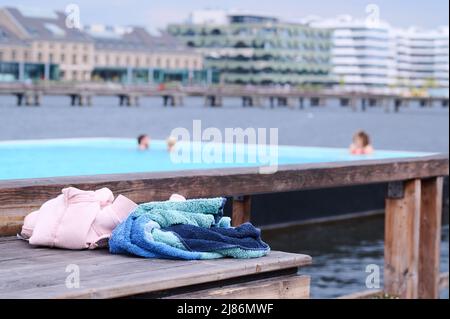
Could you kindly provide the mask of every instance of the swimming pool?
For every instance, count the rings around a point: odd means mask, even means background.
[[[0,142],[0,180],[4,180],[74,176],[152,172],[238,167],[244,167],[259,166],[267,164],[258,157],[255,162],[250,155],[255,150],[251,145],[240,148],[235,146],[232,150],[236,155],[243,153],[243,160],[225,161],[214,161],[210,158],[184,162],[174,162],[167,150],[165,141],[152,140],[150,151],[138,151],[136,141],[131,139],[94,138],[92,139],[70,139],[23,141],[10,141]],[[428,153],[389,151],[378,150],[371,156],[351,156],[346,149],[308,147],[278,146],[276,157],[278,165],[349,161],[365,159],[380,159],[414,157],[432,155]],[[192,160],[198,152],[205,153],[205,148],[208,144],[191,143],[188,147]],[[227,146],[222,146],[223,150]]]

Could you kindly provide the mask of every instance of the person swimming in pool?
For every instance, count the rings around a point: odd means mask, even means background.
[[[166,141],[167,145],[167,150],[169,153],[172,152],[177,142],[177,139],[175,137],[171,136],[169,136]]]
[[[150,140],[149,136],[145,134],[140,134],[137,139],[138,145],[139,150],[148,150],[150,145]]]
[[[371,144],[369,135],[365,132],[365,131],[361,130],[356,132],[353,136],[353,140],[351,145],[350,146],[350,153],[354,155],[367,155],[371,154],[375,151],[374,150]]]

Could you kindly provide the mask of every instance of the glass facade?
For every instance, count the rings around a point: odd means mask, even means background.
[[[285,84],[300,85],[304,84],[319,85],[326,85],[330,82],[331,60],[331,32],[325,29],[313,28],[298,24],[285,24],[274,21],[256,23],[252,23],[244,16],[239,16],[239,21],[235,21],[230,17],[231,23],[224,25],[207,25],[185,24],[170,25],[168,29],[169,33],[184,41],[186,45],[197,50],[205,55],[205,67],[220,72],[220,82],[230,84]]]
[[[48,79],[46,80],[55,81],[59,80],[59,66],[55,64],[48,65],[36,63],[23,63],[23,64],[16,62],[0,62],[0,81],[6,82],[23,81],[38,81]],[[24,72],[22,74],[21,68]]]
[[[110,82],[126,84],[159,84],[175,82],[185,85],[201,85],[217,83],[219,82],[219,72],[212,70],[195,70],[191,71],[187,69],[141,68],[112,68],[105,67],[101,68],[95,68],[92,74],[93,81],[104,82]]]

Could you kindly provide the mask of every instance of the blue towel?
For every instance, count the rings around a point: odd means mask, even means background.
[[[213,259],[226,257],[241,258],[254,258],[266,255],[271,249],[260,239],[260,232],[249,223],[237,228],[231,228],[229,217],[223,217],[224,198],[205,199],[190,200],[183,202],[156,202],[139,205],[137,209],[122,223],[114,230],[109,241],[110,252],[116,254],[127,254],[150,258],[186,259],[190,260],[201,259]]]
[[[236,248],[240,248],[244,250],[258,250],[265,251],[270,247],[260,239],[260,230],[256,228],[250,223],[246,223],[234,228],[223,228],[219,227],[205,228],[181,224],[171,226],[163,229],[163,230],[172,232],[176,234],[185,247],[191,251],[208,252],[218,251],[226,249]]]

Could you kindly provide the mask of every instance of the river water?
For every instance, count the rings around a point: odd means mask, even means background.
[[[226,99],[223,108],[205,108],[201,98],[187,98],[184,107],[164,108],[160,98],[142,99],[139,107],[119,107],[116,98],[96,98],[92,107],[71,107],[67,97],[45,97],[41,107],[16,107],[13,97],[0,97],[0,140],[87,137],[134,137],[145,132],[155,139],[165,139],[175,127],[191,129],[193,120],[201,120],[203,128],[214,127],[220,129],[241,127],[264,128],[278,127],[279,143],[289,145],[333,147],[346,147],[350,144],[352,133],[360,128],[370,132],[375,148],[393,150],[437,152],[449,153],[449,110],[438,107],[423,109],[413,105],[399,113],[387,113],[380,108],[370,108],[365,112],[355,112],[332,103],[325,107],[298,109],[242,108],[239,99]],[[312,298],[330,298],[367,289],[365,285],[367,265],[378,265],[382,276],[383,256],[383,217],[372,217],[354,221],[305,226],[277,231],[264,231],[264,238],[274,249],[308,254],[313,257],[313,265],[300,270],[312,277]],[[441,271],[449,271],[448,253],[449,233],[447,224],[443,230]],[[448,289],[442,292],[441,297],[448,298]]]

